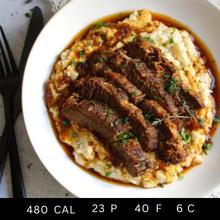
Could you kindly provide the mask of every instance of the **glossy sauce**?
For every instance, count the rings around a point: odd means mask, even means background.
[[[162,14],[151,12],[153,20],[157,20],[162,22],[168,26],[175,27],[181,30],[182,29],[186,30],[190,33],[199,53],[199,57],[206,57],[206,61],[205,65],[209,72],[213,80],[212,87],[214,87],[212,95],[215,104],[214,115],[217,111],[219,114],[220,98],[220,81],[219,70],[214,58],[210,50],[206,45],[189,27],[174,19],[168,16]],[[133,12],[123,12],[112,15],[106,16],[93,22],[89,25],[83,29],[77,34],[73,38],[64,50],[65,50],[71,47],[76,39],[81,39],[85,37],[88,33],[91,27],[92,26],[96,25],[98,21],[103,22],[116,22],[122,20],[130,15]],[[115,180],[101,176],[96,172],[92,170],[88,170],[75,163],[75,159],[72,152],[73,148],[59,141],[58,135],[53,121],[50,115],[51,124],[56,135],[57,139],[64,150],[74,163],[85,171],[91,174],[97,178],[101,180],[106,181],[110,183],[115,183],[122,186],[135,186],[130,183],[126,183]],[[218,127],[219,123],[213,125],[210,129],[209,134],[213,137]],[[198,165],[192,166],[184,169],[182,173],[183,175],[190,170]],[[140,187],[139,185],[134,187]],[[58,58],[57,62],[60,59]]]

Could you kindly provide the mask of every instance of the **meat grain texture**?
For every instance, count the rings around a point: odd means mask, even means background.
[[[203,58],[199,56],[190,34],[185,30],[179,30],[174,27],[169,27],[160,21],[152,20],[152,16],[149,11],[144,10],[140,12],[135,11],[130,16],[116,24],[108,23],[99,23],[91,28],[87,35],[82,39],[77,39],[71,47],[61,53],[60,60],[56,63],[49,80],[46,95],[48,108],[54,122],[60,141],[73,147],[73,153],[76,163],[88,169],[93,169],[101,175],[106,177],[141,186],[145,188],[150,188],[177,180],[184,168],[203,163],[203,152],[202,147],[207,139],[205,132],[212,126],[214,103],[210,95],[212,79],[204,65]],[[122,71],[116,71],[117,67],[110,70],[96,71],[96,66],[108,61],[104,56],[98,57],[95,65],[87,62],[90,56],[105,46],[112,53],[121,53],[126,46],[140,40],[153,48],[159,48],[163,59],[167,59],[175,68],[173,72],[177,74],[183,84],[191,87],[179,87],[185,91],[190,88],[190,94],[199,94],[199,102],[195,117],[202,119],[204,128],[193,126],[197,129],[184,130],[191,138],[186,142],[181,138],[179,133],[184,124],[178,128],[178,123],[169,116],[187,114],[179,106],[171,108],[171,105],[176,105],[177,100],[165,91],[161,94],[166,98],[160,98],[161,92],[165,88],[159,88],[157,95],[151,96],[150,92],[154,91],[157,86],[146,93],[142,88],[141,84],[133,85],[129,75]],[[77,105],[71,96],[75,90],[74,83],[79,82],[77,89],[81,87],[80,80],[87,76],[87,72],[83,70],[83,63],[99,77],[116,84],[121,91],[124,87],[126,99],[119,106],[122,110],[114,113],[116,106],[106,106],[103,100],[97,100],[101,102],[94,103],[92,97],[88,97],[89,91],[83,91],[83,87],[75,97]],[[141,141],[141,136],[146,136],[149,129],[156,134],[152,137],[157,140],[154,144],[159,152],[155,154],[155,149],[146,151],[144,141]],[[141,49],[140,57],[133,57],[126,53],[123,59],[127,59],[128,68],[146,61]],[[112,146],[108,146],[102,141],[94,137],[94,131],[97,126],[93,123],[97,121],[104,127],[97,127],[110,141]],[[119,129],[114,129],[114,125],[123,114],[128,115]],[[131,132],[123,142],[118,142],[121,136],[115,136],[125,130],[127,135],[129,128]],[[159,119],[163,120],[164,116],[168,118],[159,127],[151,125],[154,121]],[[117,72],[116,76],[122,74],[122,79],[112,78],[112,72]],[[68,103],[68,97],[70,104],[80,111],[76,112],[70,106],[62,103]],[[127,102],[134,113],[123,113],[129,108]],[[141,125],[143,116],[147,119],[147,124]],[[112,161],[112,153],[119,155],[116,159]],[[143,102],[146,97],[155,100]],[[103,117],[99,120],[95,120],[98,114]],[[138,122],[138,129],[131,129]],[[163,79],[157,71],[159,81]],[[99,111],[98,106],[102,106],[103,112]],[[65,108],[69,109],[65,115],[60,112],[65,112]],[[132,65],[130,59],[137,59]],[[143,133],[136,134],[135,130],[139,130]],[[166,106],[168,98],[171,104]],[[167,135],[170,139],[162,139]],[[191,118],[190,123],[196,124]],[[129,89],[134,87],[134,93]],[[76,120],[69,120],[75,116]],[[132,120],[139,121],[132,124]],[[86,96],[84,100],[82,100],[82,96]],[[138,105],[142,103],[138,108],[134,105]],[[124,33],[118,34],[119,30]],[[160,130],[158,134],[154,131]],[[175,155],[175,148],[178,152]],[[120,25],[124,29],[119,29]],[[120,157],[125,158],[120,161]]]

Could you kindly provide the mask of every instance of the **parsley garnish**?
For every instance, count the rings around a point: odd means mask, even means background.
[[[73,132],[73,137],[78,137],[78,134],[74,133]]]
[[[219,121],[220,117],[218,113],[217,113],[214,118],[213,121],[213,123],[219,123]]]
[[[180,180],[182,180],[184,176],[183,175],[181,172],[178,172],[177,174]]]
[[[189,132],[185,132],[185,130],[183,127],[180,132],[180,135],[183,141],[187,142],[185,143],[190,143],[191,139],[191,136]]]
[[[128,124],[129,126],[130,122],[128,120],[127,116],[125,119],[125,124]]]
[[[110,177],[112,173],[113,172],[107,172],[106,175],[106,177]]]
[[[204,122],[205,120],[201,118],[198,118],[197,121],[201,128],[204,128]]]
[[[71,60],[70,63],[72,63],[73,66],[76,66],[76,64],[75,60]]]
[[[146,167],[146,164],[144,160],[141,166],[141,168]]]
[[[130,137],[134,137],[133,133],[131,132],[127,132],[123,134],[118,135],[120,136],[117,136],[121,139],[125,139]]]
[[[95,106],[96,106],[96,103],[93,101],[90,102]]]
[[[93,30],[99,27],[106,27],[108,24],[109,23],[97,22],[96,26],[93,27]]]
[[[82,51],[80,51],[79,54],[79,56],[82,56],[80,57],[84,56],[84,52]]]
[[[151,116],[155,115],[154,114],[146,113],[144,117],[145,117],[145,119],[149,120]]]
[[[207,143],[209,144],[205,143],[204,143],[202,147],[204,153],[207,155],[207,151],[205,150],[211,150],[213,146],[213,143]]]
[[[137,96],[137,92],[136,91],[132,91],[132,96],[135,97]]]
[[[168,92],[172,93],[176,93],[176,94],[180,91],[180,87],[177,85],[178,81],[176,78],[177,77],[172,77],[172,79],[170,80],[166,80],[165,83],[165,88]]]
[[[110,117],[111,115],[114,111],[112,110],[108,110],[107,113],[107,117]]]
[[[162,99],[162,97],[154,96],[154,98],[157,102],[158,101]]]
[[[170,45],[172,43],[174,43],[173,35],[169,41]]]
[[[63,122],[62,120],[62,125],[66,127],[68,127],[70,125],[70,121],[68,120],[64,120]]]
[[[134,62],[135,67],[138,68],[138,66],[137,62]]]

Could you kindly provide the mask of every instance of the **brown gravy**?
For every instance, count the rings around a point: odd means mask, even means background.
[[[159,13],[151,12],[153,20],[157,20],[162,22],[168,26],[175,27],[179,29],[184,29],[188,31],[191,35],[194,42],[199,52],[199,57],[206,57],[206,61],[205,65],[209,72],[213,80],[212,87],[214,87],[213,90],[212,97],[214,101],[215,105],[214,114],[220,110],[220,79],[219,70],[216,62],[210,50],[200,37],[193,32],[189,27],[174,19],[168,16]],[[116,180],[109,178],[104,177],[100,175],[96,172],[92,170],[88,170],[82,167],[76,163],[72,152],[74,148],[63,143],[59,140],[58,135],[52,118],[48,110],[48,113],[53,130],[60,144],[65,152],[74,163],[85,171],[97,178],[101,180],[109,183],[113,183],[122,186],[132,186],[139,187],[141,186],[136,186],[130,183],[126,183]],[[77,34],[72,39],[64,50],[65,50],[71,47],[76,39],[83,38],[87,35],[91,26],[95,24],[99,21],[104,22],[116,22],[122,20],[132,13],[132,11],[127,12],[123,12],[111,15],[106,16],[91,23],[91,24],[84,28]],[[210,129],[209,134],[213,137],[218,127],[219,123],[211,125],[213,126]],[[196,166],[190,166],[183,170],[182,174],[186,174],[190,170]],[[60,59],[58,57],[57,61]]]

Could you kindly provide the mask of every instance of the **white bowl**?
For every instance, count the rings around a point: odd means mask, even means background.
[[[44,28],[37,39],[32,49],[26,66],[23,83],[22,99],[24,118],[27,130],[34,149],[44,165],[55,178],[58,181],[71,192],[79,197],[181,197],[205,197],[220,185],[220,141],[217,139],[220,134],[220,128],[215,136],[213,149],[208,152],[208,156],[204,156],[204,162],[186,174],[182,181],[177,181],[162,188],[145,189],[137,187],[124,187],[105,182],[85,172],[71,161],[59,144],[52,130],[48,117],[44,99],[45,91],[45,83],[47,82],[53,66],[59,54],[67,45],[73,37],[78,32],[93,21],[104,16],[123,11],[129,11],[145,9],[167,15],[187,25],[204,40],[213,53],[217,63],[220,63],[220,30],[219,26],[220,16],[220,10],[210,2],[203,0],[137,0],[133,1],[121,0],[72,0],[53,17]]]

